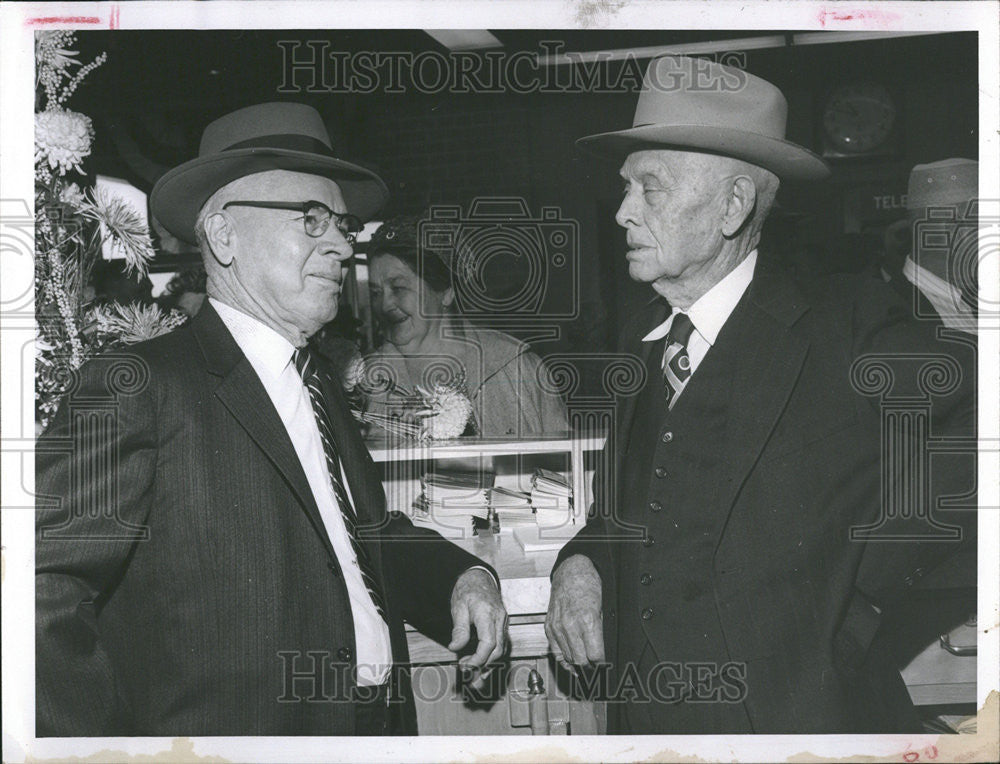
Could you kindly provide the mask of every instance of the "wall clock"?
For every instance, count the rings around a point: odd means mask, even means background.
[[[894,98],[887,88],[879,83],[871,81],[849,83],[834,89],[825,101],[822,114],[822,125],[824,156],[863,156],[892,153],[895,147],[890,139],[896,136],[897,118],[897,108]]]

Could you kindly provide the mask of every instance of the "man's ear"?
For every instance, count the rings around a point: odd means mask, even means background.
[[[217,262],[224,266],[229,266],[235,257],[236,247],[236,233],[229,216],[222,211],[218,211],[206,216],[204,223],[205,233],[212,255]]]
[[[442,302],[443,306],[450,307],[454,301],[455,296],[453,287],[448,287],[444,292],[442,296]]]
[[[740,175],[733,179],[728,202],[722,224],[722,232],[724,236],[729,237],[736,235],[750,218],[755,206],[757,193],[754,181],[746,175]]]

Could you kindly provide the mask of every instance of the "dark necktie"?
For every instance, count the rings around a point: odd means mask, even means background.
[[[373,565],[367,551],[357,538],[357,515],[345,488],[344,476],[327,414],[327,407],[315,360],[307,347],[294,350],[293,358],[294,364],[308,391],[322,442],[331,483],[353,549],[356,556],[363,581],[379,614],[386,620],[384,597],[378,584]]]
[[[691,375],[691,364],[687,348],[687,344],[694,327],[689,317],[683,313],[676,313],[666,338],[666,342],[662,362],[662,368],[664,376],[664,394],[669,408],[672,408],[677,398],[685,387]]]

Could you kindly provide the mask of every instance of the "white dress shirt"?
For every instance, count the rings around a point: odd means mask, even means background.
[[[962,300],[960,290],[928,270],[915,263],[908,255],[903,264],[902,272],[906,279],[920,290],[937,312],[946,327],[957,329],[972,335],[978,335],[977,316],[970,306]]]
[[[643,343],[661,340],[667,335],[677,313],[686,312],[694,328],[686,345],[691,365],[691,375],[695,373],[710,348],[715,342],[719,333],[751,282],[757,260],[757,251],[753,250],[738,266],[715,285],[685,311],[673,308],[670,316],[642,339]]]
[[[365,585],[331,483],[325,455],[309,394],[291,359],[295,348],[284,337],[259,321],[210,297],[211,303],[257,374],[286,429],[307,479],[340,566],[349,596],[355,631],[358,685],[381,685],[387,680],[392,661],[388,627],[376,609]],[[350,489],[345,480],[345,487],[350,497]]]

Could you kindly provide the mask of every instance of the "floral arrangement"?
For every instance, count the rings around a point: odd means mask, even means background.
[[[37,328],[36,355],[36,421],[41,429],[47,425],[74,372],[88,359],[109,348],[130,344],[170,331],[186,319],[178,312],[164,313],[154,305],[103,306],[95,302],[90,280],[92,268],[101,258],[105,242],[113,255],[123,258],[126,272],[138,280],[146,276],[154,252],[149,232],[138,212],[128,202],[89,187],[82,164],[92,151],[94,136],[92,122],[86,115],[66,109],[65,104],[86,76],[106,61],[106,52],[84,66],[77,60],[78,52],[70,49],[76,40],[74,32],[60,30],[36,33],[35,190],[35,292]]]
[[[416,386],[426,408],[417,413],[423,415],[421,424],[423,436],[429,439],[444,439],[458,437],[464,432],[472,411],[472,406],[467,396],[461,391],[449,386],[439,384],[427,389]]]
[[[351,411],[360,422],[375,425],[398,437],[423,441],[455,438],[464,435],[472,419],[473,406],[464,389],[464,379],[453,380],[448,383],[436,382],[423,386],[417,385],[414,393],[395,384],[378,370],[367,370],[362,356],[358,355],[347,367],[344,384],[355,407]],[[362,409],[364,397],[381,392],[389,393],[395,411],[390,415]]]

